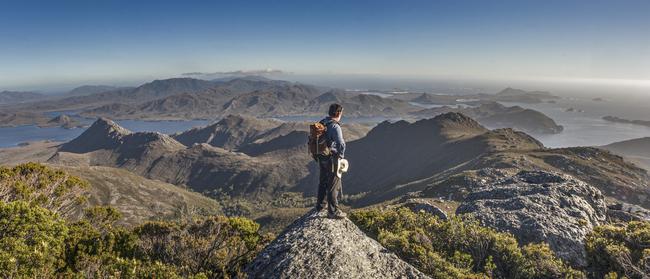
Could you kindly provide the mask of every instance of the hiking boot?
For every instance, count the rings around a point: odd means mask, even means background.
[[[326,212],[325,208],[322,208],[317,206],[317,207],[314,208],[315,214],[316,216],[321,217],[325,217],[325,212]]]
[[[338,212],[332,213],[328,213],[328,218],[333,219],[342,219],[346,217],[348,215],[340,210],[336,211]]]

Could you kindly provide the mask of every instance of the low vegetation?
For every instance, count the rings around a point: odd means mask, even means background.
[[[242,275],[242,269],[271,241],[272,235],[261,233],[259,224],[246,218],[238,217],[214,216],[168,221],[149,221],[128,227],[117,224],[123,215],[115,208],[104,206],[86,207],[82,218],[65,218],[65,213],[75,204],[84,202],[81,194],[88,185],[86,181],[42,165],[29,163],[10,168],[0,167],[0,278],[228,278]],[[585,245],[589,266],[581,270],[576,270],[559,259],[545,243],[520,245],[512,235],[481,226],[477,222],[456,217],[445,220],[423,213],[415,213],[404,207],[384,210],[376,209],[355,211],[349,216],[360,228],[387,248],[428,275],[438,278],[645,278],[650,272],[650,222],[634,222],[596,227],[587,237]],[[257,218],[262,223],[277,223],[279,219],[289,222],[296,215],[302,214],[305,208],[293,208],[279,215],[270,213]],[[279,206],[303,205],[304,200],[288,195],[277,201]]]
[[[24,163],[11,168],[0,166],[0,201],[7,202],[17,200],[22,200],[33,206],[39,206],[60,214],[61,215],[67,215],[78,205],[85,202],[85,199],[81,193],[88,188],[88,183],[85,181],[59,170],[55,170],[38,163]]]
[[[650,272],[650,222],[640,222],[634,221],[626,224],[612,225],[608,225],[597,227],[586,239],[586,247],[588,258],[595,277],[600,278],[620,278],[625,277],[634,279],[637,278],[646,278]]]
[[[480,226],[477,222],[464,220],[454,217],[449,220],[441,220],[425,213],[414,213],[405,207],[393,210],[370,210],[353,212],[350,217],[359,227],[386,247],[425,273],[435,278],[484,278],[488,277],[503,278],[583,278],[585,274],[570,267],[557,258],[546,244],[531,244],[521,247],[513,236]]]
[[[589,265],[582,270],[572,268],[556,257],[546,243],[519,245],[512,235],[481,226],[475,221],[453,217],[448,220],[442,220],[425,213],[415,213],[405,208],[387,210],[372,209],[353,212],[350,217],[360,228],[387,248],[425,273],[435,278],[583,278],[623,278],[636,279],[646,278],[650,271],[650,222],[633,221],[628,223],[597,226],[586,238],[585,247]]]
[[[0,168],[2,199],[0,203],[0,278],[7,278],[181,278],[228,278],[240,274],[244,265],[249,262],[269,241],[271,237],[260,233],[258,224],[246,218],[215,216],[180,222],[158,221],[146,222],[130,228],[116,225],[122,214],[112,207],[99,206],[86,208],[82,219],[74,221],[66,219],[58,212],[66,200],[62,198],[75,200],[74,190],[85,185],[84,181],[59,171],[54,171],[39,164],[26,164],[10,169]]]

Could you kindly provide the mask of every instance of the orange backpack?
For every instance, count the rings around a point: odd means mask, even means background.
[[[321,122],[316,122],[310,125],[310,132],[308,140],[308,146],[310,154],[315,158],[318,155],[330,156],[330,150],[326,138],[325,134],[328,128]]]

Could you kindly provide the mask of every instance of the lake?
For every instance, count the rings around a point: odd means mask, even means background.
[[[598,146],[618,141],[650,136],[650,127],[628,124],[607,122],[601,118],[606,115],[638,117],[642,119],[650,119],[642,116],[647,115],[647,109],[645,103],[639,103],[636,107],[626,103],[618,103],[614,101],[599,102],[586,98],[562,98],[555,104],[546,103],[534,104],[511,103],[503,102],[504,105],[511,106],[516,105],[537,110],[542,112],[553,119],[560,125],[564,126],[564,130],[561,134],[547,135],[533,135],[547,147]],[[85,129],[83,128],[67,129],[57,127],[47,128],[41,128],[34,126],[19,126],[21,127],[0,128],[0,147],[8,147],[15,146],[23,142],[44,140],[61,141],[67,141],[79,136]],[[179,121],[158,121],[122,120],[116,122],[123,127],[132,131],[155,131],[167,134],[171,134],[184,131],[194,127],[207,126],[211,121],[203,120]],[[393,121],[401,120],[397,118],[375,117],[344,117],[343,123],[378,123],[386,120]],[[289,116],[275,118],[284,121],[295,122],[318,121],[323,117]],[[74,111],[54,113],[49,116],[55,116],[61,113],[67,113],[85,125],[90,125],[93,120],[74,116]],[[419,105],[424,108],[436,107],[440,105]],[[568,108],[576,108],[573,112],[567,111]]]
[[[0,128],[0,148],[5,147],[12,147],[24,142],[45,140],[58,141],[68,141],[80,135],[86,128],[81,128],[67,129],[59,127],[53,127],[41,128],[32,125]],[[205,126],[210,122],[206,120],[176,121],[153,121],[131,120],[114,121],[121,126],[134,132],[147,131],[154,131],[169,134],[180,132],[199,126]],[[86,120],[81,123],[88,124],[93,120]]]
[[[562,125],[564,129],[562,133],[550,135],[533,135],[547,147],[595,146],[600,146],[620,141],[644,137],[650,137],[650,127],[628,124],[609,122],[602,119],[603,116],[610,115],[630,115],[632,111],[642,109],[631,106],[624,106],[610,102],[599,102],[586,99],[567,98],[558,100],[556,104],[545,103],[535,104],[526,104],[502,102],[505,105],[510,106],[515,105],[540,111],[554,120],[558,125]],[[636,113],[635,116],[642,117],[642,114]],[[566,111],[572,107],[575,111]],[[645,104],[639,104],[641,107]],[[646,116],[641,119],[647,119]]]

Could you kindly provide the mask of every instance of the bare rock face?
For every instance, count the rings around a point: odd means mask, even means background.
[[[387,250],[374,240],[368,237],[355,225],[348,219],[330,219],[318,216],[315,212],[311,211],[293,223],[275,240],[260,253],[257,257],[246,269],[249,278],[308,278],[312,279],[321,278],[429,278]]]
[[[595,226],[599,225],[605,221],[607,209],[604,197],[599,190],[570,176],[540,171],[521,171],[517,175],[494,179],[486,183],[481,187],[471,192],[457,210],[456,214],[471,214],[483,225],[512,233],[522,244],[542,242],[547,242],[559,257],[577,266],[586,266],[584,251],[584,238]]]
[[[621,202],[609,205],[608,206],[607,215],[611,221],[620,221],[624,222],[635,221],[650,221],[650,210],[649,210],[637,205],[626,203]]]

